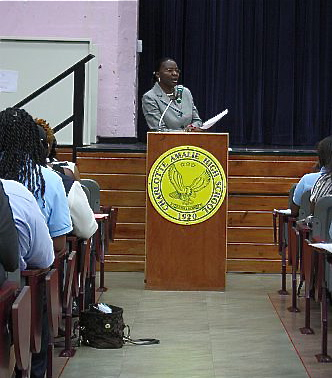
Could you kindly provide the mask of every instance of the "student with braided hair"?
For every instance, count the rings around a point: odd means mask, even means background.
[[[1,287],[6,278],[6,271],[14,272],[19,266],[18,241],[18,237],[14,222],[13,215],[9,202],[8,196],[5,192],[1,180],[0,181],[0,287]]]
[[[84,239],[88,239],[97,231],[98,227],[94,214],[90,206],[86,195],[79,181],[75,180],[72,170],[59,166],[55,170],[53,162],[48,162],[47,164],[49,168],[54,170],[61,178],[66,192],[73,228],[73,234],[78,237]],[[49,156],[50,146],[54,146],[56,140],[53,131],[45,120],[41,119],[35,119],[39,129],[42,142],[45,152],[45,156]],[[44,164],[46,166],[46,158]]]
[[[66,194],[60,177],[54,172],[43,166],[45,159],[45,151],[40,140],[38,128],[33,118],[23,109],[8,108],[0,113],[0,178],[18,181],[27,187],[34,196],[46,220],[53,241],[55,253],[62,250],[65,246],[65,235],[72,231],[72,226]]]
[[[46,221],[49,233],[52,239],[54,252],[56,253],[60,251],[65,247],[66,241],[66,234],[72,231],[72,227],[68,204],[66,197],[65,190],[60,177],[55,172],[42,165],[45,161],[45,151],[40,139],[38,126],[30,115],[24,109],[8,108],[0,112],[0,178],[20,182],[33,194]],[[46,306],[46,300],[44,294],[44,305],[42,331],[41,351],[38,353],[33,353],[31,363],[31,378],[44,378],[47,364],[48,328]],[[51,265],[53,251],[51,250],[48,256]],[[19,377],[21,373],[17,372],[15,376]],[[12,206],[16,205],[13,201]]]
[[[56,147],[57,149],[57,141],[53,131],[49,124],[46,120],[40,118],[36,118],[35,121],[37,124],[43,128],[46,134],[46,139],[47,145],[45,145],[47,152],[47,162],[48,166],[52,167],[52,169],[56,171],[64,174],[70,177],[75,180],[80,181],[80,173],[75,163],[68,161],[58,161],[57,158]]]

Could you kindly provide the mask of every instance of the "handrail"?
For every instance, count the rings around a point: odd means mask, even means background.
[[[86,63],[95,57],[94,55],[90,54],[84,58],[56,77],[41,87],[21,101],[12,107],[19,108],[23,106],[27,103],[34,99],[36,97],[50,88],[66,77],[70,75],[73,72],[81,65]]]
[[[19,102],[12,107],[19,108],[23,106],[71,74],[74,73],[74,82],[73,105],[73,114],[64,121],[53,128],[54,133],[55,133],[62,129],[70,123],[73,122],[73,153],[72,158],[73,162],[76,162],[76,148],[83,145],[83,134],[84,112],[84,101],[85,79],[85,64],[96,56],[89,54],[87,56],[66,70]]]

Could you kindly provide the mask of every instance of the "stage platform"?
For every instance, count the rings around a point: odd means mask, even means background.
[[[281,262],[273,237],[272,210],[288,208],[288,194],[291,187],[305,174],[313,171],[317,159],[314,148],[272,146],[268,148],[256,147],[231,146],[228,165],[228,186],[227,272],[248,272],[275,273],[280,272]],[[113,137],[110,143],[99,143],[77,148],[77,162],[82,178],[92,178],[99,182],[101,189],[101,203],[119,208],[115,242],[109,245],[109,253],[106,257],[106,270],[119,271],[145,271],[145,215],[146,193],[146,144],[122,137],[116,144]],[[71,160],[71,150],[60,148],[61,159]]]
[[[242,146],[234,146],[230,145],[231,150],[229,155],[238,154],[244,154],[267,155],[285,155],[289,156],[296,155],[315,155],[316,151],[312,147],[296,146],[292,147],[278,146],[265,146],[267,147],[255,146],[248,147]],[[146,143],[138,142],[134,142],[130,143],[125,141],[126,138],[109,138],[113,140],[109,143],[97,143],[78,148],[77,151],[96,151],[105,152],[109,151],[116,152],[139,152],[146,153]],[[121,139],[116,144],[115,139]]]

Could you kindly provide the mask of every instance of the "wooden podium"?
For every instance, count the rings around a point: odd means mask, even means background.
[[[155,133],[151,131],[148,135],[147,150],[147,173],[148,179],[147,188],[153,192],[153,202],[147,191],[146,214],[146,250],[145,289],[164,290],[224,290],[225,285],[227,235],[227,196],[226,189],[228,166],[228,134],[175,132]],[[167,195],[158,193],[158,185],[163,172],[165,172],[165,180],[177,176],[177,180],[183,183],[182,187],[197,186],[197,182],[201,181],[207,169],[200,168],[203,172],[200,177],[188,180],[181,173],[181,167],[195,165],[195,161],[186,160],[186,147],[188,151],[192,148],[198,148],[199,153],[189,152],[193,159],[206,154],[212,155],[222,168],[224,173],[224,197],[215,213],[207,219],[190,225],[172,221],[161,215],[162,209],[170,209],[169,202],[177,209],[184,209],[199,208],[202,204],[195,205],[194,200],[198,201],[198,195],[193,197],[185,196],[186,193],[192,193],[190,189],[183,190],[183,194],[176,193],[176,184],[173,193]],[[214,171],[214,167],[209,158],[200,158],[210,171],[207,181],[210,186],[216,175]],[[187,217],[197,218],[195,213],[181,214],[177,218]],[[220,179],[212,190],[217,190],[216,197],[220,192]],[[170,160],[161,160],[165,156]],[[177,151],[172,155],[172,149]]]

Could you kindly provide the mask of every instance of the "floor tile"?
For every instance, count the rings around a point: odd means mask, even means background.
[[[148,346],[126,345],[120,350],[98,350],[87,347],[79,348],[74,358],[69,360],[60,378],[108,377],[113,378],[292,378],[302,378],[309,377],[270,300],[269,293],[276,293],[280,286],[280,275],[240,274],[228,274],[225,292],[202,292],[160,291],[144,290],[144,275],[139,272],[110,272],[105,274],[105,282],[109,290],[101,295],[101,301],[124,308],[124,321],[130,325],[132,338],[160,338],[160,344]]]

